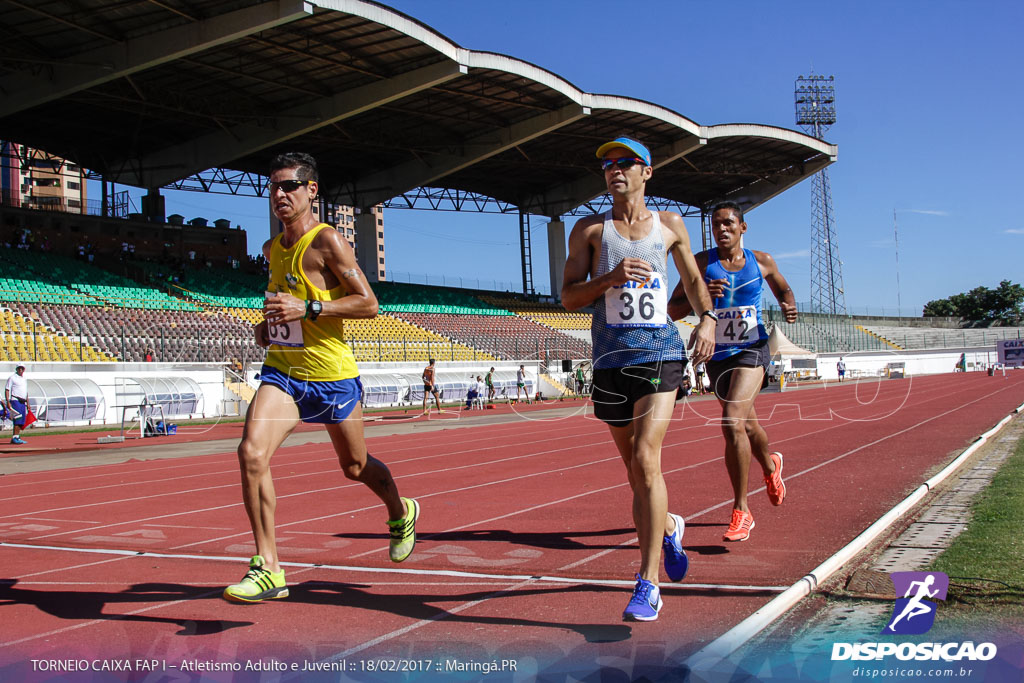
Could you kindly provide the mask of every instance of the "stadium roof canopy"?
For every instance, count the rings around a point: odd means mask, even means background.
[[[657,104],[620,96],[585,93],[554,73],[513,57],[462,48],[422,23],[380,4],[357,0],[8,0],[0,17],[0,136],[70,159],[119,183],[156,189],[214,167],[263,176],[271,156],[283,150],[306,150],[318,157],[324,194],[334,202],[367,207],[420,187],[447,188],[492,197],[534,214],[557,217],[604,193],[605,185],[593,154],[599,144],[625,133],[645,141],[652,150],[656,168],[648,193],[698,209],[728,197],[752,209],[836,160],[837,147],[794,131],[756,124],[701,125]]]

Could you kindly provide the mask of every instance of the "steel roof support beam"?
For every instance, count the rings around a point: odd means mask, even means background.
[[[303,0],[276,0],[197,22],[186,24],[68,57],[74,64],[54,65],[49,80],[26,74],[17,74],[0,79],[0,91],[4,96],[0,102],[0,118],[145,70],[278,26],[309,16],[313,13],[313,5]]]
[[[522,204],[535,213],[543,209],[543,214],[555,219],[576,207],[606,192],[607,187],[595,156],[594,161],[595,173],[553,188],[542,195],[531,197]],[[689,136],[674,142],[668,147],[655,148],[651,150],[655,169],[665,166],[682,157],[706,143],[705,139],[695,136]]]
[[[821,155],[802,164],[799,168],[799,173],[789,174],[776,174],[769,178],[763,178],[730,193],[719,199],[734,201],[746,211],[750,211],[813,175],[834,162],[836,158],[825,155]]]
[[[160,150],[140,160],[143,178],[131,176],[118,178],[118,182],[150,187],[162,186],[201,171],[222,165],[294,138],[459,77],[467,72],[468,68],[449,59],[432,65],[304,104],[276,113],[267,112],[268,125],[246,124],[208,134],[185,143]]]
[[[558,129],[589,114],[591,109],[573,103],[556,111],[549,112],[511,125],[506,128],[469,139],[462,146],[463,154],[459,156],[432,155],[428,160],[416,159],[358,180],[354,196],[346,202],[356,206],[369,207],[418,187],[431,185],[437,180],[533,139]]]

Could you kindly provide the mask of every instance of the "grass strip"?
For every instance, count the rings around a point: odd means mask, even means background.
[[[943,572],[950,576],[950,585],[946,601],[940,605],[941,621],[959,629],[970,626],[1004,629],[1024,633],[1024,487],[1024,437],[1018,441],[1014,451],[1002,465],[990,484],[975,500],[971,507],[968,526],[934,562],[929,569]]]

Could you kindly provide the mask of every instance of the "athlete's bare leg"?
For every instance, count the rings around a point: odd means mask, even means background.
[[[738,367],[729,371],[729,390],[727,399],[718,398],[723,411],[722,428],[726,443],[725,462],[734,494],[734,508],[749,513],[747,498],[749,467],[752,454],[757,458],[766,476],[774,472],[774,465],[769,456],[767,435],[757,421],[754,402],[762,384],[764,369],[760,367]]]
[[[632,513],[637,532],[641,555],[640,577],[658,585],[662,542],[668,525],[674,530],[674,521],[668,517],[667,502],[667,491],[661,469],[661,447],[674,407],[675,392],[663,392],[646,396],[635,403],[633,424],[623,427],[609,427],[614,441],[626,466],[628,479],[633,492]]]
[[[266,568],[273,572],[281,571],[276,548],[275,525],[276,495],[270,469],[271,457],[299,422],[299,413],[293,399],[277,387],[265,384],[260,386],[248,410],[242,438],[237,451],[241,472],[243,500],[251,525],[256,546],[256,553],[264,558]]]
[[[633,470],[631,466],[634,440],[633,424],[625,427],[609,427],[614,441],[626,468],[628,481],[633,490]],[[640,500],[634,496],[632,506],[632,516],[635,528],[639,528],[640,512],[638,506]],[[670,535],[675,532],[675,521],[666,513],[665,535]]]
[[[389,521],[403,518],[406,512],[389,469],[385,464],[367,453],[364,435],[361,405],[357,405],[351,414],[342,423],[325,425],[330,436],[341,467],[346,477],[351,480],[363,483],[381,499],[388,509]]]

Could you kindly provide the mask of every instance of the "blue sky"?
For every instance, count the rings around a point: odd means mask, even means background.
[[[512,5],[472,0],[395,0],[391,6],[425,23],[464,47],[505,53],[549,69],[586,91],[625,95],[659,103],[701,124],[752,122],[794,128],[793,84],[797,76],[811,72],[835,76],[838,122],[825,137],[839,146],[839,160],[829,168],[848,307],[853,311],[895,309],[897,302],[893,218],[896,209],[899,227],[900,298],[905,312],[918,313],[925,302],[980,286],[995,287],[1001,279],[1024,282],[1024,221],[1011,205],[1018,195],[1024,146],[1019,133],[1024,97],[1017,72],[1024,60],[1019,28],[1024,25],[1024,2],[745,2],[522,0]],[[471,286],[499,281],[521,286],[517,217],[390,210],[385,213],[388,268],[404,280],[407,274]],[[774,254],[800,301],[810,300],[810,181],[806,181],[749,214],[747,246]],[[167,212],[228,218],[250,231],[250,251],[257,250],[266,231],[266,201],[168,192]],[[545,292],[548,280],[544,218],[534,217],[534,283]],[[690,221],[691,234],[699,241],[699,223]]]

